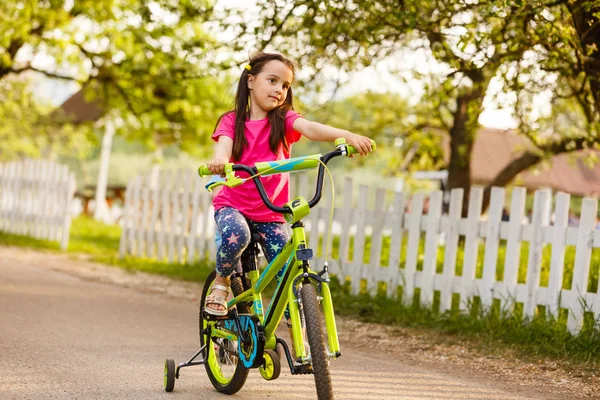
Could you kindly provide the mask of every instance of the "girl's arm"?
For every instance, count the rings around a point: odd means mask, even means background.
[[[373,150],[370,139],[364,136],[353,133],[349,131],[340,129],[301,118],[297,118],[293,124],[293,129],[305,136],[310,140],[319,141],[333,141],[338,138],[344,138],[348,144],[356,148],[361,155],[365,155]]]
[[[212,174],[223,174],[225,164],[229,162],[232,154],[233,144],[233,139],[224,135],[220,135],[218,141],[215,146],[215,153],[212,160],[208,162],[207,165]]]

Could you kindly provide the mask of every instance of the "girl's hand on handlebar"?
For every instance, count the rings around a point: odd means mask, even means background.
[[[221,175],[225,174],[224,173],[224,166],[230,161],[225,157],[216,157],[207,163],[207,165],[208,169],[214,174]]]
[[[346,143],[354,147],[362,156],[366,155],[373,150],[372,147],[371,140],[367,137],[357,134],[351,133],[351,135],[346,138]]]

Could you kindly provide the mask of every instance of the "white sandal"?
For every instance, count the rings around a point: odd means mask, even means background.
[[[205,306],[205,310],[208,314],[216,316],[226,316],[228,313],[228,307],[227,296],[215,296],[211,295],[214,290],[221,290],[227,292],[228,296],[231,291],[230,287],[218,284],[212,284],[210,291],[206,298]],[[219,310],[209,307],[209,305],[219,305],[223,307],[223,310]]]

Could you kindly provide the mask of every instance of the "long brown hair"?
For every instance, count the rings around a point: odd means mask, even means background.
[[[255,76],[260,73],[264,66],[270,61],[276,60],[280,61],[290,68],[294,75],[294,65],[290,60],[279,54],[261,52],[251,57],[249,64],[251,69],[244,68],[240,77],[234,103],[234,109],[225,113],[218,119],[215,130],[224,116],[232,112],[235,113],[235,131],[232,155],[233,161],[239,161],[245,148],[248,144],[245,134],[245,123],[249,116],[249,100],[250,92],[248,86],[248,76],[251,75]],[[291,86],[288,90],[287,96],[282,105],[268,112],[267,116],[269,120],[271,128],[269,141],[269,145],[272,152],[277,154],[278,152],[281,145],[287,153],[289,151],[289,146],[285,139],[285,118],[288,110],[293,110],[293,97]]]

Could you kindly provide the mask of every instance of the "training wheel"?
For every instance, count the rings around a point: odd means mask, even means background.
[[[281,370],[281,366],[280,359],[277,353],[273,350],[265,350],[263,355],[264,361],[263,365],[259,366],[259,371],[262,377],[266,380],[274,380],[278,378],[280,374]]]
[[[166,392],[172,392],[174,388],[175,380],[175,364],[174,360],[170,359],[166,359],[164,367],[164,387]]]

